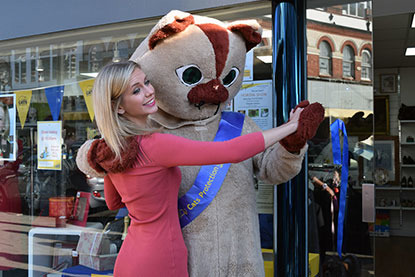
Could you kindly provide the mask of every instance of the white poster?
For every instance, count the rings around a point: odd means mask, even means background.
[[[243,81],[252,81],[253,79],[253,73],[254,55],[254,49],[252,49],[246,53],[246,59],[244,71],[244,76]]]
[[[38,141],[37,149],[38,165],[38,169],[61,170],[62,158],[61,148],[62,136],[62,121],[39,121],[37,126],[37,143]]]
[[[4,161],[15,161],[16,159],[17,144],[16,141],[16,94],[4,94],[0,96],[0,165],[4,165]]]
[[[272,106],[273,108],[272,87],[272,80],[262,80],[260,81],[244,82],[241,89],[234,99],[234,111],[243,113],[247,115],[253,119],[259,127],[263,130],[269,129],[273,127],[273,113]]]

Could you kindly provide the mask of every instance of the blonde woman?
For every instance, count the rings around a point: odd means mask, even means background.
[[[148,116],[157,112],[154,89],[144,73],[137,64],[130,62],[108,64],[101,70],[96,79],[93,90],[93,99],[97,125],[103,139],[86,142],[79,150],[77,158],[78,167],[85,173],[96,176],[100,174],[105,176],[105,198],[109,209],[118,209],[125,206],[128,208],[131,224],[116,261],[114,272],[114,276],[187,276],[187,250],[182,236],[178,214],[178,193],[181,177],[179,166],[232,163],[237,163],[251,157],[296,131],[302,108],[297,109],[291,113],[289,122],[279,127],[262,132],[253,133],[223,142],[206,142],[194,141],[168,134],[164,134],[159,130],[151,128],[147,123]]]

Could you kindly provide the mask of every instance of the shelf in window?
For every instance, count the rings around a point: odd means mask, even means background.
[[[400,120],[399,122],[402,124],[403,123],[415,123],[415,120]]]
[[[410,191],[413,190],[415,191],[415,188],[413,187],[402,187],[402,190]]]
[[[63,115],[63,119],[66,120],[90,120],[89,113],[86,111],[82,111],[78,112],[64,112]]]
[[[402,164],[401,167],[404,168],[415,168],[415,164]]]
[[[375,189],[378,190],[401,190],[401,186],[377,186],[376,184]],[[363,188],[360,186],[353,186],[353,189],[356,189],[359,190]],[[410,188],[414,190],[415,190],[415,188]]]
[[[415,142],[402,142],[401,145],[415,145]]]
[[[37,127],[37,123],[26,123],[25,122],[24,127]],[[15,124],[17,125],[16,126],[20,128],[21,128],[21,123],[19,122]]]
[[[378,190],[400,190],[401,188],[401,186],[377,186],[379,185],[375,186],[375,189]]]
[[[402,210],[411,211],[415,211],[415,207],[402,207]]]
[[[402,208],[399,206],[387,206],[383,207],[379,206],[374,207],[379,210],[399,210]]]

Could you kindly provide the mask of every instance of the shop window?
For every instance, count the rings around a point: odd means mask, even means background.
[[[26,60],[26,54],[19,54],[15,56],[15,52],[13,50],[12,52],[12,75],[13,85],[16,86],[27,83],[26,82],[26,65],[27,67]]]
[[[332,73],[332,50],[328,42],[326,41],[322,41],[320,45],[319,67],[319,70],[320,74],[325,75],[331,75]]]
[[[77,76],[78,74],[79,76],[79,64],[82,57],[82,41],[78,41],[75,45],[67,47],[64,52],[64,61],[63,59],[64,67],[64,79],[67,80],[75,80]]]
[[[361,67],[362,69],[361,74],[361,78],[365,80],[371,80],[372,70],[371,63],[372,65],[372,59],[370,51],[366,50],[363,50],[362,55],[362,60]]]
[[[38,73],[38,81],[44,85],[55,84],[57,80],[57,75],[56,73],[58,69],[58,54],[56,50],[54,45],[50,45],[48,48],[40,51],[39,52],[38,62],[36,66],[36,70]]]
[[[45,49],[39,47],[27,48],[25,54],[18,54],[14,51],[12,51],[11,62],[13,86],[16,88],[35,87],[40,85],[44,86],[56,84],[57,76],[55,66],[57,69],[57,51],[52,44]]]
[[[365,2],[362,2],[347,4],[342,5],[342,14],[365,18],[366,17],[368,16],[368,12],[371,8],[371,2],[369,1]]]
[[[88,71],[91,72],[98,72],[101,67],[102,67],[103,55],[103,47],[100,45],[94,45],[90,47],[88,55]]]
[[[123,60],[128,60],[129,56],[130,56],[128,42],[125,40],[121,41],[119,41],[115,43],[114,42],[113,55],[113,62],[117,62]]]
[[[0,91],[9,90],[10,88],[11,83],[10,76],[10,65],[8,61],[8,57],[0,57]]]
[[[355,56],[353,48],[350,46],[348,45],[344,47],[343,54],[343,77],[350,78],[354,78],[355,76],[355,69],[354,71],[355,63]]]

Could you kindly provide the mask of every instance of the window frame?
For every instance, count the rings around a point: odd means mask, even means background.
[[[332,48],[329,42],[325,40],[322,40],[320,44],[319,65],[319,74],[322,75],[328,76],[332,76]],[[327,63],[327,70],[322,71],[321,63],[322,61],[326,61]],[[327,50],[327,53],[323,53],[322,54],[323,50]],[[327,54],[329,55],[324,55]]]

